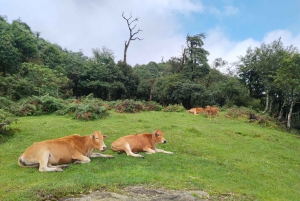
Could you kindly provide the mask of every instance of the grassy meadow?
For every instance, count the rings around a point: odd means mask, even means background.
[[[210,194],[212,200],[219,200],[227,194],[229,200],[265,200],[276,201],[300,199],[300,140],[299,135],[287,133],[271,128],[249,123],[246,119],[233,119],[225,118],[225,112],[222,112],[217,123],[211,123],[204,115],[192,115],[187,112],[157,112],[153,111],[134,114],[121,114],[110,110],[110,115],[104,119],[85,122],[61,116],[51,115],[47,116],[21,117],[17,124],[11,125],[19,130],[14,136],[0,146],[0,200],[50,200],[69,196],[73,194],[87,193],[91,190],[104,189],[114,191],[130,185],[140,185],[170,189],[196,189],[206,191]],[[144,159],[131,157],[124,154],[117,154],[109,149],[104,153],[115,155],[114,159],[98,158],[93,158],[90,164],[72,164],[62,172],[42,173],[35,168],[22,168],[17,165],[17,158],[34,142],[60,137],[76,133],[82,135],[89,135],[95,130],[99,130],[109,137],[104,141],[108,147],[115,140],[124,135],[145,132],[152,132],[156,129],[161,129],[164,133],[167,143],[158,145],[158,148],[174,152],[173,155],[158,153],[150,155],[142,153],[145,157]]]

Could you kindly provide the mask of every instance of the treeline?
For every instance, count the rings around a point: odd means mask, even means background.
[[[182,54],[178,57],[174,57],[160,63],[150,62],[145,65],[137,65],[133,67],[121,61],[115,62],[113,51],[105,47],[93,49],[93,57],[88,57],[79,52],[73,52],[51,43],[42,38],[40,32],[33,32],[30,27],[19,19],[8,23],[5,17],[0,17],[0,96],[11,101],[18,101],[33,96],[42,96],[47,95],[62,99],[79,98],[91,94],[96,98],[106,101],[124,100],[128,99],[146,101],[155,101],[164,106],[175,104],[181,104],[187,109],[198,106],[203,107],[207,105],[228,106],[250,106],[257,111],[262,110],[277,117],[284,118],[293,112],[299,111],[299,90],[300,82],[299,51],[292,47],[284,47],[280,39],[270,44],[263,44],[257,48],[250,48],[245,56],[241,56],[238,63],[232,64],[238,73],[221,73],[217,67],[229,66],[227,62],[218,57],[210,67],[207,58],[208,52],[203,48],[205,35],[201,34],[186,37],[186,45],[182,49]]]

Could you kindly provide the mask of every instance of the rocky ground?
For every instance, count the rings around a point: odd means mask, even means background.
[[[122,189],[117,193],[116,192],[102,191],[96,191],[86,195],[82,195],[79,197],[73,197],[61,199],[61,201],[205,201],[209,200],[209,194],[203,191],[180,191],[160,189],[155,189],[147,188],[140,186],[135,186],[133,187],[129,187]]]

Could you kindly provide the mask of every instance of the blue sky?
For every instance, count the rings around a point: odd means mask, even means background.
[[[232,40],[243,40],[250,37],[256,40],[261,40],[265,34],[274,30],[282,29],[289,30],[294,34],[299,34],[300,30],[300,1],[294,0],[285,1],[283,0],[260,0],[256,1],[250,0],[236,1],[230,0],[227,1],[216,0],[202,1],[203,11],[199,13],[194,13],[190,19],[184,19],[185,29],[189,30],[194,33],[196,33],[201,30],[209,30],[217,26]],[[198,27],[193,25],[198,23]],[[200,2],[199,0],[194,2]]]
[[[138,34],[142,41],[132,41],[128,50],[128,63],[132,65],[139,64],[146,64],[151,61],[160,62],[163,58],[166,62],[170,57],[179,56],[185,44],[185,38],[188,34],[192,35],[205,32],[204,48],[211,53],[208,57],[210,65],[215,58],[222,58],[230,63],[238,61],[238,57],[245,54],[248,47],[260,46],[262,42],[269,43],[281,37],[285,46],[292,45],[300,49],[300,0],[294,0],[193,0],[83,0],[7,0],[0,0],[0,15],[6,16],[9,22],[19,18],[30,26],[32,30],[41,32],[41,37],[52,43],[58,44],[64,48],[77,52],[81,51],[88,56],[92,56],[92,49],[105,47],[114,51],[116,61],[123,59],[124,43],[128,38],[129,32],[126,23],[122,16],[123,11],[128,18],[132,14],[133,18],[138,17],[137,28],[144,30]]]

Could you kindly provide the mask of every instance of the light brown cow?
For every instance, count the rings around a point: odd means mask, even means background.
[[[93,149],[94,150],[106,151],[107,147],[104,142],[106,136],[102,135],[100,131],[94,131],[91,135],[85,136],[81,136],[77,134],[72,135],[56,139],[48,140],[41,142],[36,142],[31,146],[20,156],[18,160],[18,164],[22,167],[39,167],[39,171],[43,172],[54,171],[64,171],[61,169],[69,166],[65,164],[74,162],[75,163],[90,163],[90,158],[97,157],[113,158],[113,155],[106,155],[99,153],[93,153]]]
[[[189,110],[188,111],[189,113],[193,113],[195,115],[203,113],[205,110],[205,109],[201,107],[199,108],[192,108]]]
[[[166,143],[166,141],[161,130],[156,130],[152,133],[149,133],[135,134],[121,137],[111,144],[111,149],[120,153],[126,152],[126,154],[131,156],[138,157],[143,157],[141,158],[145,157],[136,153],[138,152],[145,152],[148,154],[157,153],[155,152],[160,152],[168,154],[173,154],[173,152],[165,151],[161,149],[157,149],[156,146],[159,143]]]
[[[219,116],[218,112],[218,108],[216,107],[212,107],[208,105],[207,107],[206,105],[205,111],[207,112],[208,118],[211,122],[211,116],[214,115],[214,122],[217,121],[218,121],[218,116]]]

